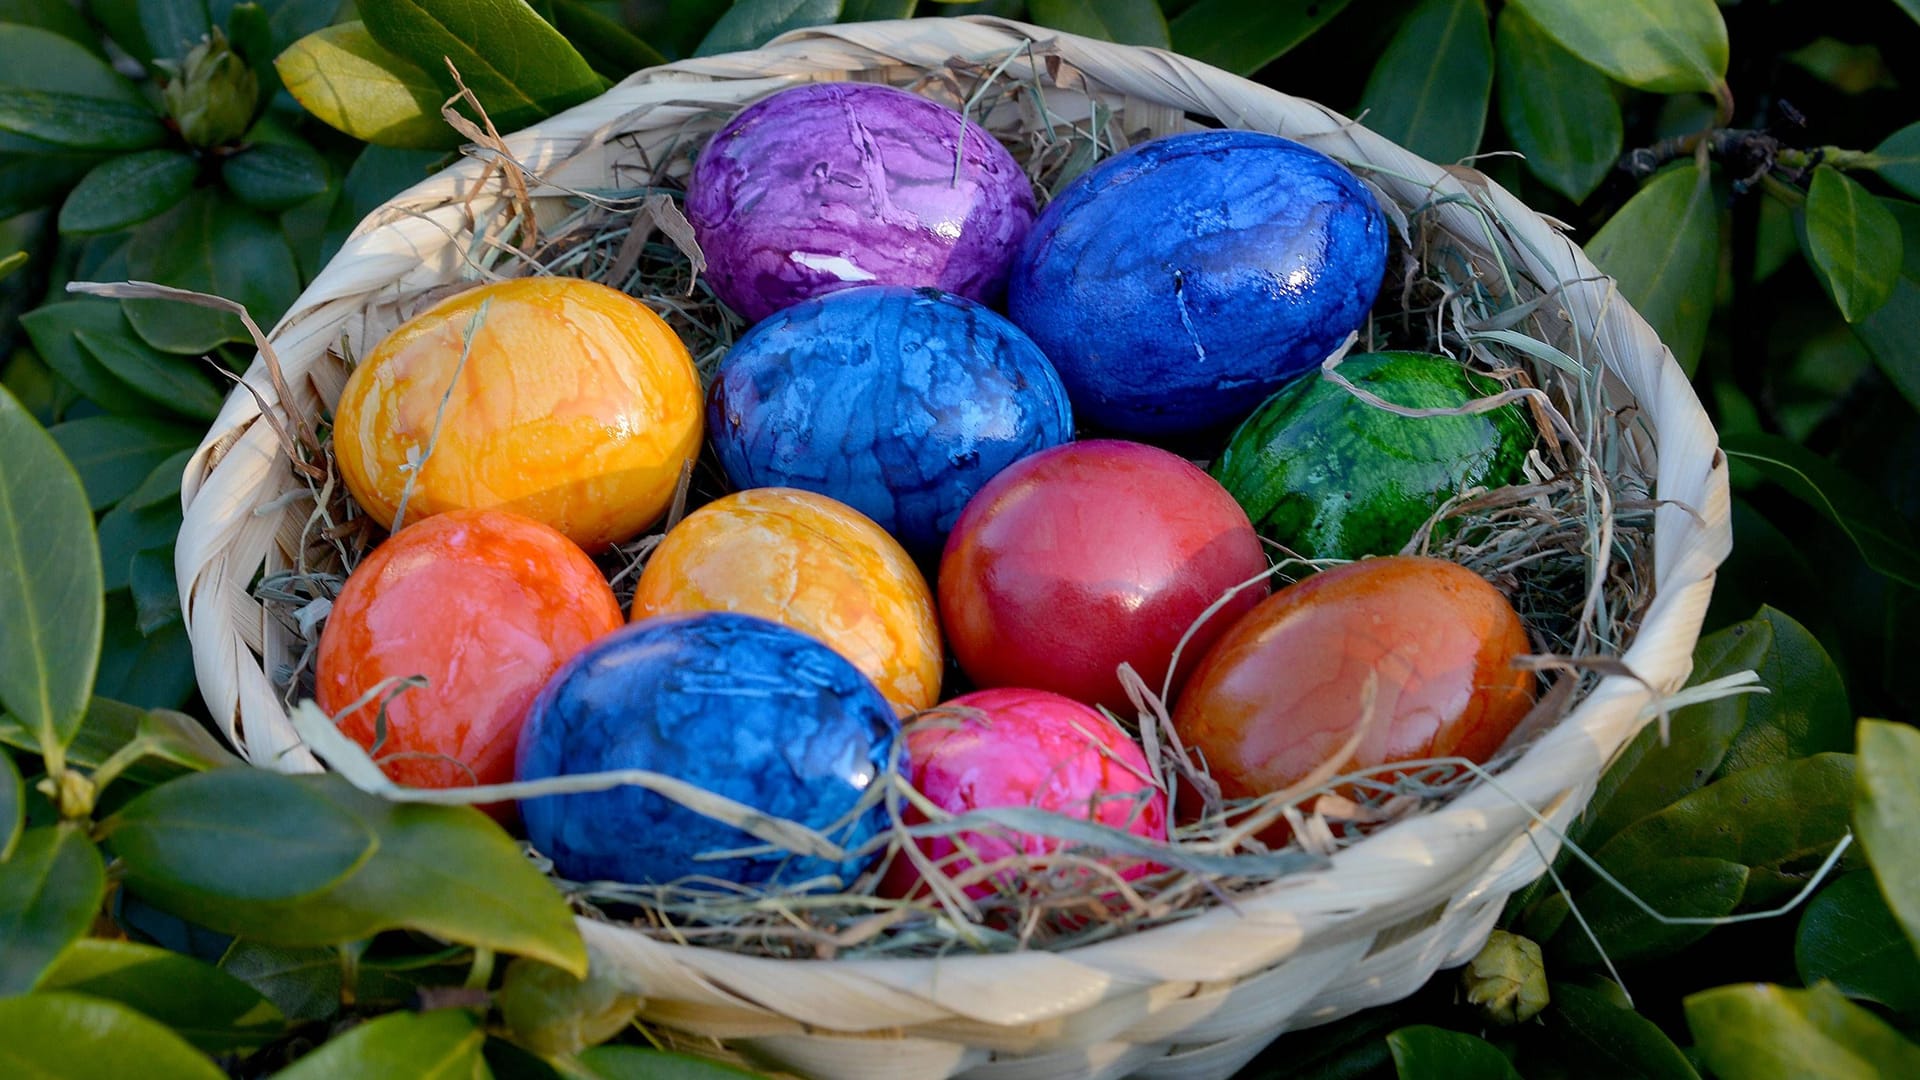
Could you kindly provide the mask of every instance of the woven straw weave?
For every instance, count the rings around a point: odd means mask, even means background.
[[[629,187],[673,148],[707,135],[742,105],[801,79],[858,79],[907,85],[961,57],[1046,86],[1046,110],[1058,118],[1085,118],[1097,99],[1135,139],[1193,127],[1192,116],[1288,136],[1359,166],[1402,207],[1457,193],[1494,209],[1510,226],[1492,231],[1471,208],[1449,200],[1424,211],[1459,242],[1484,257],[1493,243],[1533,282],[1560,282],[1566,338],[1606,364],[1616,397],[1636,401],[1657,457],[1654,600],[1623,659],[1639,679],[1610,675],[1500,775],[1502,791],[1478,784],[1436,812],[1407,819],[1234,907],[1071,951],[899,960],[776,960],[662,943],[616,925],[582,920],[595,971],[645,997],[642,1019],[697,1037],[711,1037],[761,1063],[815,1077],[1225,1078],[1278,1034],[1408,995],[1439,968],[1464,962],[1480,947],[1507,895],[1538,876],[1558,845],[1519,802],[1564,827],[1586,802],[1604,765],[1651,716],[1650,699],[1683,683],[1717,568],[1731,546],[1725,469],[1714,432],[1668,349],[1560,230],[1475,172],[1431,164],[1325,108],[1163,51],[1098,42],[990,17],[849,25],[795,33],[754,52],[690,60],[635,74],[599,98],[506,139],[513,156],[551,185],[534,192],[542,217],[565,214],[564,189]],[[290,725],[270,672],[296,661],[304,644],[249,593],[261,572],[286,568],[312,509],[260,404],[314,417],[339,394],[346,370],[330,349],[360,355],[439,287],[473,278],[465,257],[476,228],[507,212],[506,190],[471,158],[412,188],[367,219],[271,334],[292,400],[279,402],[259,360],[247,380],[262,396],[234,393],[187,471],[177,570],[201,691],[224,733],[257,765],[287,769],[318,768]]]

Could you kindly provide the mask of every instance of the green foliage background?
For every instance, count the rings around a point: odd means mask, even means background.
[[[826,22],[988,12],[1127,43],[1165,46],[1347,112],[1427,158],[1470,164],[1567,226],[1667,340],[1715,420],[1734,471],[1736,546],[1715,590],[1695,682],[1753,669],[1773,693],[1726,698],[1677,712],[1668,744],[1646,731],[1608,775],[1573,835],[1586,853],[1511,902],[1488,952],[1404,1002],[1282,1038],[1246,1076],[1920,1076],[1920,858],[1902,838],[1920,810],[1920,695],[1908,673],[1920,575],[1920,107],[1920,3],[1902,0],[991,0],[967,5],[884,0],[0,0],[0,707],[0,1074],[315,1075],[738,1076],[649,1046],[628,994],[590,978],[563,904],[497,827],[473,810],[385,804],[335,779],[294,779],[241,768],[204,728],[171,567],[182,469],[253,348],[238,319],[198,308],[70,297],[67,281],[142,279],[228,296],[269,326],[369,210],[456,157],[460,137],[439,116],[459,73],[503,132],[587,99],[633,70],[677,57],[751,48],[787,30]]]

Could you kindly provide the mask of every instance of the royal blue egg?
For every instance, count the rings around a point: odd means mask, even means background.
[[[1276,136],[1236,129],[1173,135],[1141,144],[1092,168],[1061,191],[1037,220],[1016,260],[1009,287],[1009,314],[1052,360],[1067,386],[1079,418],[1115,432],[1146,437],[1194,433],[1242,418],[1289,377],[1321,361],[1364,321],[1382,283],[1389,230],[1377,201],[1349,170],[1318,151]]]
[[[734,613],[706,612],[650,617],[599,639],[558,670],[535,700],[519,740],[516,773],[521,781],[631,768],[666,774],[770,815],[809,826],[851,851],[887,827],[888,819],[874,786],[887,771],[900,731],[892,706],[852,664],[815,639],[770,621]],[[529,839],[565,879],[663,884],[697,876],[750,885],[792,885],[835,873],[848,886],[879,854],[841,861],[780,851],[710,860],[702,855],[763,845],[755,836],[642,788],[629,786],[598,792],[537,797],[519,804]]]
[[[850,505],[880,524],[918,557],[934,557],[971,495],[1003,468],[1035,452],[1072,439],[1072,406],[1059,376],[1042,351],[1007,319],[978,303],[930,288],[867,286],[827,294],[780,310],[737,340],[718,372],[708,401],[708,431],[718,458],[735,487],[786,486],[818,492]]]

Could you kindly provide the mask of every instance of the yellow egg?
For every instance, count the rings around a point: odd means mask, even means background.
[[[650,557],[638,583],[631,614],[634,621],[663,613],[714,610],[737,612],[773,620],[822,640],[857,666],[902,715],[935,705],[939,695],[942,655],[937,619],[929,587],[905,550],[877,524],[846,505],[814,493],[789,488],[758,488],[731,494],[689,515],[668,533]]]
[[[547,524],[589,550],[633,537],[658,520],[671,501],[684,465],[699,452],[703,431],[701,387],[688,352],[666,323],[637,300],[605,286],[573,278],[533,277],[483,285],[442,301],[396,329],[352,372],[336,409],[333,439],[342,477],[362,507],[389,528],[405,499],[404,524],[456,508],[508,509]],[[413,461],[421,462],[407,492]]]

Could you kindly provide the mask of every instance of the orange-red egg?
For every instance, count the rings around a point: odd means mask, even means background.
[[[381,342],[352,372],[336,408],[333,438],[341,473],[357,502],[389,528],[406,500],[403,524],[457,508],[498,508],[520,513],[554,527],[588,550],[630,538],[657,521],[672,499],[683,468],[701,447],[703,399],[690,354],[664,321],[635,299],[605,286],[573,278],[530,277],[483,285],[449,298],[410,319]]]
[[[873,521],[842,503],[815,493],[787,488],[757,488],[731,494],[692,513],[670,531],[650,557],[638,583],[632,609],[634,620],[665,613],[710,610],[732,611],[773,620],[818,638],[852,662],[903,715],[932,705],[938,700],[943,657],[931,590],[905,550]]]
[[[317,661],[316,702],[400,784],[438,788],[511,782],[516,744],[528,708],[553,671],[582,648],[623,624],[618,603],[598,568],[578,547],[552,528],[516,514],[491,510],[450,511],[408,526],[374,549],[352,573],[333,605],[321,638]],[[376,729],[379,698],[345,715],[340,714],[387,679],[423,676],[427,685],[400,690],[388,703],[384,739]]]
[[[1453,755],[1484,763],[1531,708],[1535,678],[1513,662],[1530,648],[1524,625],[1504,596],[1483,579],[1457,564],[1433,558],[1392,557],[1366,560],[1320,572],[1265,599],[1216,641],[1190,679],[1174,713],[1175,728],[1189,751],[1202,756],[1226,798],[1257,796],[1291,786],[1341,750],[1363,719],[1368,681],[1374,682],[1372,719],[1353,757],[1337,771],[1343,775],[1394,762]]]

